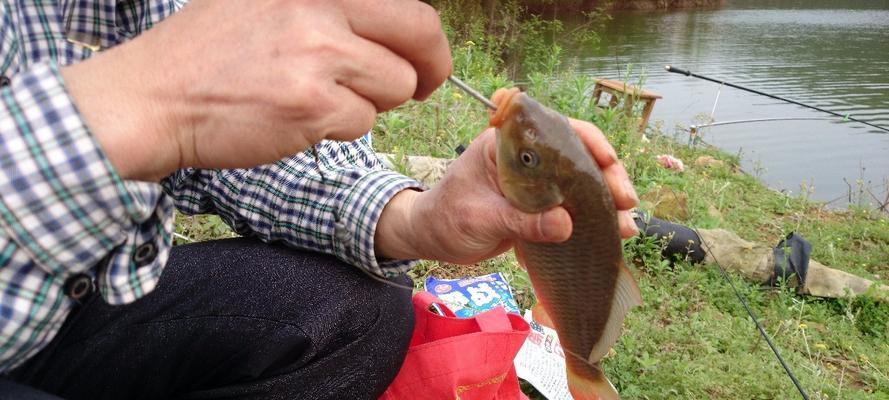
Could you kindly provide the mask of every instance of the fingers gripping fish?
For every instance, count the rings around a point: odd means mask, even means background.
[[[491,98],[498,109],[491,119],[491,125],[497,128],[497,164],[500,189],[512,205],[526,212],[535,213],[560,205],[570,213],[574,226],[572,235],[566,242],[554,244],[518,242],[515,250],[520,263],[527,269],[538,301],[533,314],[556,329],[565,352],[569,388],[575,400],[618,399],[617,392],[604,375],[599,363],[619,337],[625,315],[629,308],[642,304],[639,288],[623,261],[617,216],[613,200],[598,165],[571,127],[566,117],[541,105],[516,89],[500,89]]]

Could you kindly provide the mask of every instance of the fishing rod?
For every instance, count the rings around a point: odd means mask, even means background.
[[[709,81],[771,98],[800,106],[822,112],[836,116],[846,120],[852,121],[864,124],[889,133],[889,128],[877,125],[866,121],[851,117],[847,114],[842,114],[810,105],[805,104],[797,101],[774,95],[748,88],[728,82],[693,73],[689,71],[668,65],[664,69],[669,72],[697,78]]]

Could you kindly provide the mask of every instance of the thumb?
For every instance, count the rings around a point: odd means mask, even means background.
[[[532,242],[561,242],[567,240],[572,232],[572,221],[567,211],[561,207],[556,207],[541,213],[525,213],[510,206],[509,211],[502,213],[501,218],[501,227],[506,230],[506,235],[516,239]]]

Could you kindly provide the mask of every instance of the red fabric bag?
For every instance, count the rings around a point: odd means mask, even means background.
[[[393,382],[379,399],[384,400],[444,399],[451,400],[527,400],[526,396],[520,391],[513,360],[529,333],[530,327],[524,319],[517,315],[508,313],[500,306],[471,318],[458,318],[436,297],[428,292],[421,292],[413,296],[413,304],[416,318],[415,327],[404,364]],[[446,314],[440,315],[430,310],[434,303]]]

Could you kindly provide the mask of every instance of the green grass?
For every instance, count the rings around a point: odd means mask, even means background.
[[[630,312],[614,357],[604,361],[607,374],[626,399],[690,398],[755,399],[793,398],[799,395],[715,266],[696,266],[683,262],[670,263],[659,256],[660,245],[640,238],[626,242],[625,252],[642,289],[645,305]],[[642,142],[620,116],[596,114],[592,107],[578,106],[585,103],[591,81],[569,73],[554,80],[542,80],[527,87],[532,95],[566,114],[595,121],[602,126],[622,155],[640,193],[664,186],[688,195],[689,219],[679,222],[702,228],[724,228],[738,233],[745,239],[775,244],[790,231],[798,231],[813,243],[813,257],[827,265],[873,279],[889,274],[889,218],[864,209],[835,212],[801,198],[789,197],[766,188],[753,177],[736,171],[737,158],[711,149],[691,149],[653,131],[650,142]],[[763,288],[735,277],[736,283],[813,399],[858,399],[889,398],[889,345],[887,341],[889,307],[864,298],[856,301],[820,299],[795,295],[790,288]],[[428,140],[429,132],[404,126],[397,132],[381,123],[376,143],[380,150],[451,157],[453,145],[466,142],[485,126],[486,117],[481,106],[445,86],[428,103],[413,103],[394,111],[404,121],[430,121],[436,115],[447,115],[447,121],[434,130],[435,140]],[[508,274],[521,305],[528,307],[534,303],[527,276],[517,267],[513,257],[509,255],[475,266],[450,266],[428,261],[411,273],[419,284],[428,272],[440,276],[475,275],[498,271]],[[683,159],[688,167],[681,175],[661,168],[654,161],[655,154],[669,153]],[[728,166],[706,169],[693,167],[694,158],[706,154],[726,161]],[[498,77],[468,77],[473,84],[490,93],[487,83]]]
[[[737,171],[737,157],[711,149],[686,147],[657,130],[649,130],[650,141],[644,143],[632,128],[633,118],[616,112],[600,112],[589,102],[592,78],[574,73],[570,67],[554,65],[551,59],[543,64],[543,72],[528,74],[523,85],[535,99],[567,115],[595,122],[608,136],[624,160],[640,195],[662,186],[688,195],[689,219],[676,222],[701,228],[725,228],[748,240],[774,244],[790,231],[799,232],[813,244],[812,257],[827,265],[885,283],[889,274],[889,217],[860,207],[836,212],[800,197],[789,197],[766,188],[753,177]],[[715,266],[695,266],[682,261],[671,263],[659,258],[660,244],[637,238],[625,242],[625,255],[640,285],[645,305],[630,312],[614,355],[603,361],[606,374],[626,399],[703,398],[736,399],[798,398],[798,394]],[[791,288],[764,288],[735,276],[734,280],[812,399],[889,399],[889,306],[864,297],[850,300],[829,300],[796,295]],[[374,139],[377,151],[453,158],[456,145],[469,143],[488,123],[484,107],[447,84],[425,102],[413,102],[379,116]],[[506,49],[501,38],[486,36],[484,20],[464,17],[465,24],[456,25],[452,9],[441,10],[447,26],[460,26],[460,30],[450,29],[456,74],[488,95],[497,88],[511,85],[510,68],[504,65]],[[517,266],[513,256],[508,254],[477,265],[457,266],[425,261],[410,274],[419,286],[427,273],[439,276],[477,275],[495,271],[504,272],[514,288],[521,305],[528,307],[534,303],[527,275]],[[196,240],[232,235],[217,218],[178,216],[177,231]],[[676,174],[659,167],[654,160],[656,154],[673,154],[686,162],[686,172]],[[694,159],[705,154],[725,161],[728,166],[711,169],[695,168]],[[518,21],[493,27],[495,31],[523,28]],[[527,54],[538,54],[542,43],[531,41],[533,48]]]

